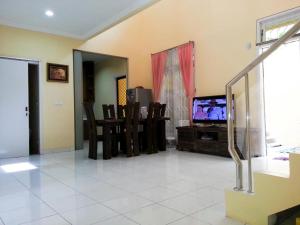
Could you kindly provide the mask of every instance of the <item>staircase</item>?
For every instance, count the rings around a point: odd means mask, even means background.
[[[254,150],[251,150],[250,141],[250,134],[251,130],[250,126],[251,114],[250,116],[249,83],[249,72],[262,62],[280,46],[295,35],[300,29],[300,22],[299,22],[277,41],[266,51],[259,56],[236,76],[226,85],[227,109],[228,145],[228,149],[236,165],[236,187],[232,190],[225,190],[226,215],[229,217],[250,225],[273,225],[268,222],[268,217],[276,213],[298,205],[300,205],[300,154],[290,154],[290,171],[289,175],[284,175],[277,173],[265,172],[253,173],[252,168],[252,159]],[[243,168],[243,164],[235,148],[235,125],[234,116],[235,112],[232,111],[233,105],[233,94],[232,90],[234,84],[243,79],[245,82],[245,101],[246,121],[245,125],[246,134],[245,142],[248,164],[247,168],[248,176],[248,184],[247,191],[244,191],[243,182],[244,177]]]
[[[225,193],[226,215],[229,217],[251,225],[268,225],[268,217],[271,215],[286,209],[296,206],[300,204],[300,154],[290,154],[290,173],[288,177],[281,174],[263,173],[254,173],[255,193],[251,193],[240,191],[226,190]]]

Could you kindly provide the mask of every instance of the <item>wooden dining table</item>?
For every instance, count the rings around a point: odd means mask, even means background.
[[[102,120],[96,120],[96,123],[97,127],[102,127],[103,145],[103,160],[107,160],[112,158],[112,140],[112,129],[125,123],[125,119],[104,119]],[[161,150],[166,150],[166,138],[165,125],[166,121],[170,120],[171,119],[167,117],[163,117],[158,119],[159,123],[159,129],[160,133],[158,142]],[[98,159],[97,149],[96,148],[95,152],[89,152],[89,158],[96,160]],[[147,121],[147,119],[146,118],[142,118],[139,120],[139,124],[145,126]]]

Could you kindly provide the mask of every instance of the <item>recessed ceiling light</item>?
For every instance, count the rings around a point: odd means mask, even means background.
[[[54,12],[50,10],[46,10],[45,13],[45,15],[49,16],[47,17],[52,17],[54,14]]]

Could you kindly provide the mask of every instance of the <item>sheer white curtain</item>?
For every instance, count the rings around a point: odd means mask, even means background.
[[[166,134],[167,138],[177,138],[176,131],[176,127],[180,125],[181,121],[186,120],[184,121],[189,121],[188,99],[186,95],[181,73],[180,70],[180,66],[178,56],[178,49],[173,49],[168,51],[168,55],[165,72],[163,80],[162,85],[160,96],[160,102],[167,104],[166,112],[166,116],[171,118],[166,124]]]

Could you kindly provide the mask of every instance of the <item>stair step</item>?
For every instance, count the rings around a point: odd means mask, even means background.
[[[229,190],[225,190],[225,195],[226,213],[228,217],[232,218],[251,225],[268,225],[268,218],[269,216],[295,206],[300,205],[300,178],[299,180],[300,172],[300,154],[291,153],[290,155],[289,168],[289,173],[284,173],[271,171],[255,172],[253,177],[254,179],[254,193],[240,192]]]

